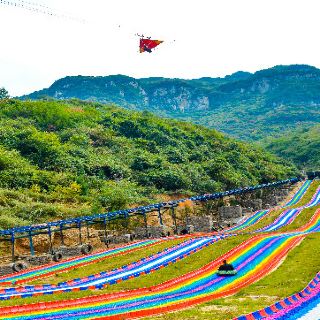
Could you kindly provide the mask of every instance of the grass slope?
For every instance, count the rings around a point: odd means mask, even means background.
[[[285,135],[275,139],[269,138],[264,141],[263,145],[270,151],[284,158],[290,159],[298,166],[305,169],[310,170],[318,170],[320,167],[320,125],[317,125],[309,129],[294,131],[290,134]]]
[[[152,318],[165,320],[178,319],[185,319],[214,320],[229,319],[243,313],[247,313],[266,306],[278,300],[302,289],[319,270],[320,262],[320,251],[315,249],[320,241],[320,234],[311,234],[298,246],[292,250],[279,268],[264,278],[244,289],[236,295],[222,299],[215,300],[189,309]],[[17,299],[0,302],[0,306],[15,305],[46,301],[70,299],[93,295],[151,286],[164,282],[201,267],[210,262],[251,237],[251,235],[238,235],[240,236],[224,239],[186,258],[156,272],[110,286],[102,290],[94,291],[75,292],[44,296],[22,299]],[[170,243],[163,243],[142,252],[136,252],[127,256],[115,258],[105,264],[104,271],[137,260],[141,255],[146,256],[151,254],[160,248],[165,248]],[[80,276],[84,276],[94,272],[91,265],[79,269],[55,278],[54,283]],[[307,203],[311,198],[320,183],[315,180],[302,199],[296,206]],[[306,223],[318,207],[307,209],[308,214],[299,216],[300,220],[295,221],[293,226],[297,228]],[[260,222],[264,226],[269,223],[268,219]],[[49,278],[42,281],[36,283],[48,283]],[[103,264],[100,264],[97,270],[103,270]],[[288,278],[288,270],[290,275]]]

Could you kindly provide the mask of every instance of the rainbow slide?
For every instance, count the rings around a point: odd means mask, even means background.
[[[35,295],[53,293],[58,292],[91,289],[99,289],[106,285],[115,283],[121,281],[126,280],[131,277],[136,277],[149,272],[167,266],[169,261],[173,263],[191,253],[182,251],[181,247],[186,245],[184,244],[173,248],[169,251],[165,250],[164,252],[158,254],[152,258],[153,260],[146,263],[145,259],[138,263],[134,263],[125,267],[131,270],[123,274],[121,267],[116,275],[114,270],[111,274],[104,272],[79,279],[71,280],[67,282],[56,285],[29,286],[14,288],[6,288],[0,292],[0,299],[7,299],[15,297],[29,297]],[[250,221],[250,225],[259,221],[261,217],[268,213],[268,209],[263,211],[259,211],[248,219],[244,221],[242,225],[245,227],[249,225],[248,220]],[[224,236],[216,236],[208,240],[212,243],[226,237]],[[26,276],[33,277],[33,279],[42,277],[34,275],[31,270],[25,277],[27,280]],[[293,221],[288,219],[281,219],[281,226],[285,225],[285,221],[289,222]],[[202,239],[194,239],[187,242],[189,244],[194,241],[200,243]],[[178,256],[174,256],[170,251],[173,249]],[[199,250],[204,246],[201,244]],[[23,280],[18,280],[20,284]],[[166,255],[165,258],[162,256]]]
[[[320,204],[320,187],[319,187],[314,194],[311,199],[306,205],[293,209],[288,209],[283,212],[274,222],[266,226],[255,231],[256,232],[270,232],[275,231],[283,227],[284,226],[291,224],[302,211],[305,208],[310,208],[316,206]]]
[[[285,208],[294,205],[299,202],[304,195],[308,189],[312,182],[312,180],[306,180],[299,190],[295,193],[293,197],[283,206]]]
[[[295,218],[299,215],[302,210],[303,209],[289,209],[287,210],[286,210],[272,223],[266,226],[255,231],[256,232],[268,232],[275,231],[286,225],[287,225],[293,222]]]
[[[243,315],[233,319],[234,320],[258,320],[262,319],[269,320],[303,320],[320,319],[320,271],[314,278],[308,285],[308,286],[301,291],[277,302],[277,303],[257,311],[251,313],[246,315]]]
[[[0,308],[0,319],[94,319],[132,319],[177,310],[197,304],[233,294],[252,283],[262,278],[269,272],[276,268],[289,251],[302,241],[307,234],[320,231],[320,210],[319,208],[307,225],[291,233],[283,234],[261,234],[253,237],[214,261],[199,269],[156,286],[111,294],[107,294],[65,301],[48,302],[19,306]],[[217,273],[217,268],[225,258],[230,261],[238,271],[237,277],[220,277]]]
[[[0,277],[0,284],[5,285],[14,283],[17,284],[37,279],[41,276],[42,277],[46,277],[60,272],[64,272],[71,269],[98,262],[111,257],[132,252],[145,247],[157,244],[162,240],[160,239],[151,239],[147,240],[139,241],[126,245],[121,246],[114,249],[105,250],[88,255],[68,259],[58,263],[42,265],[38,267],[31,268],[16,274],[11,274]]]
[[[320,185],[317,190],[311,200],[307,205],[306,205],[302,207],[307,208],[315,206],[319,204],[320,202]]]
[[[280,257],[302,240],[307,233],[319,231],[319,210],[307,225],[294,232],[281,235],[277,234],[267,235],[257,235],[210,264],[211,268],[211,273],[204,267],[196,271],[173,280],[161,285],[146,289],[132,290],[127,292],[59,302],[53,302],[31,305],[1,308],[1,319],[63,319],[67,317],[73,319],[90,319],[99,318],[116,319],[129,318],[161,313],[161,312],[180,309],[186,306],[210,300],[219,296],[223,296],[234,293],[229,290],[240,290],[242,286],[246,285],[261,278],[263,274],[258,272],[260,265],[265,265],[263,271],[267,270],[278,261]],[[220,279],[216,273],[216,268],[225,257],[239,269],[237,277]],[[144,268],[148,264],[151,272],[181,258],[189,253],[168,257],[162,265],[160,259],[165,259],[166,254],[157,253],[155,260],[141,262],[140,267]],[[135,263],[118,271],[114,270],[107,275],[115,278],[115,282],[124,280],[128,277],[132,277],[149,272],[142,271],[125,274],[129,269],[139,267],[139,263]],[[105,283],[100,273],[98,277],[90,276],[85,279],[73,279],[73,284],[80,280],[87,284],[96,281],[98,286]],[[8,288],[1,291],[11,298],[13,292],[18,290],[20,294],[27,288]],[[319,188],[313,198],[308,205],[312,206],[319,203]],[[143,298],[138,294],[145,290],[151,290],[152,294],[143,293]],[[37,311],[29,313],[33,305],[34,310],[40,309],[46,312]],[[104,296],[109,298],[103,304],[100,299]],[[51,287],[44,286],[49,294]],[[83,308],[77,308],[79,301]],[[178,252],[176,245],[172,251]],[[92,289],[99,287],[88,286]],[[61,310],[57,310],[57,303]],[[210,244],[206,243],[199,248]],[[91,301],[87,303],[83,299]],[[183,301],[184,297],[188,304]],[[215,241],[221,240],[220,239],[210,240]],[[134,307],[130,308],[132,302]],[[128,304],[128,309],[124,309]],[[200,240],[201,238],[191,240]],[[30,290],[34,291],[35,287]],[[61,285],[69,284],[69,282]]]
[[[156,244],[160,241],[165,241],[164,239],[152,240],[148,240],[140,241],[113,249],[99,252],[86,256],[71,258],[55,264],[48,264],[26,270],[16,274],[5,275],[0,277],[0,285],[5,285],[20,284],[41,278],[48,277],[57,273],[65,272],[71,269],[98,262],[116,255],[126,254],[139,249]],[[232,232],[241,231],[257,223],[268,214],[269,214],[270,210],[260,210],[247,218],[239,224],[225,231]],[[296,192],[288,203],[292,201],[296,204],[300,200],[307,190],[311,183],[311,180],[307,180],[300,189]]]
[[[262,219],[268,215],[273,209],[267,210],[260,210],[254,213],[250,216],[241,221],[239,225],[232,227],[224,231],[233,231],[231,232],[241,231],[246,229],[257,223]],[[273,223],[265,228],[276,228],[273,230],[277,230],[283,226],[292,222],[298,215],[301,211],[294,211],[294,217],[293,212],[285,211],[285,213],[281,215],[282,219],[280,217]],[[282,208],[285,208],[296,204],[300,201],[307,191],[311,184],[313,180],[306,180],[302,186],[299,189],[292,197]],[[312,199],[305,207],[309,205],[310,207],[318,204],[319,202],[318,197],[317,199],[318,192],[316,192]],[[291,215],[288,222],[287,219],[288,215]],[[260,229],[259,231],[270,231],[268,230]]]
[[[72,280],[54,285],[47,284],[47,285],[30,286],[11,288],[5,288],[0,290],[0,300],[9,299],[15,297],[30,297],[34,295],[47,294],[51,294],[57,292],[66,292],[90,289],[100,289],[107,285],[115,284],[115,283],[152,272],[184,258],[213,243],[221,239],[232,236],[231,234],[228,235],[222,235],[189,239],[183,243],[172,247],[147,258],[144,258],[137,262],[135,262],[121,268],[115,269],[110,272],[104,272],[86,277]]]
[[[223,232],[231,232],[242,231],[248,228],[257,223],[271,212],[271,210],[259,210],[250,216],[246,218],[239,224],[226,230],[221,231]]]

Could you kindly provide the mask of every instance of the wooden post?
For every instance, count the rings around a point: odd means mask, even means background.
[[[31,256],[34,256],[35,254],[33,243],[32,235],[32,231],[30,229],[29,234],[30,249]]]
[[[171,214],[173,219],[174,225],[174,233],[177,234],[177,224],[175,212],[174,206],[172,206],[171,209]]]
[[[63,226],[64,225],[60,224],[60,234],[61,246],[65,246],[63,232]]]
[[[81,228],[81,221],[78,222],[79,236],[79,241],[80,245],[82,245],[82,241]]]
[[[148,229],[147,221],[147,217],[146,212],[143,212],[144,218],[145,227],[146,231],[146,238],[149,238]]]
[[[107,247],[108,248],[109,248],[109,244],[108,240],[109,242],[107,231],[107,218],[105,215],[103,219],[104,227],[104,235],[105,243]]]
[[[104,234],[106,240],[107,238],[107,223],[106,216],[104,216],[104,222],[103,220],[104,224]]]
[[[158,211],[158,216],[160,225],[163,226],[163,222],[161,213],[161,209],[159,206]]]
[[[12,230],[11,236],[12,252],[12,261],[14,264],[15,260],[15,238],[14,233]]]
[[[50,254],[54,254],[53,253],[52,237],[51,228],[52,227],[48,226],[48,230],[49,244],[49,250]]]
[[[88,220],[87,222],[86,220],[86,225],[87,239],[91,238],[90,237],[89,224]]]
[[[185,207],[185,227],[188,231],[189,218],[188,211],[187,207]]]

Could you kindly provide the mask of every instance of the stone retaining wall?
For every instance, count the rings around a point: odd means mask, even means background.
[[[203,216],[188,216],[187,219],[187,225],[193,226],[193,232],[209,232],[212,230],[213,224],[213,219],[211,215],[205,215]]]
[[[242,211],[242,207],[238,205],[236,206],[223,206],[218,209],[219,211],[219,215],[221,220],[227,220],[235,218],[239,218],[243,216]]]
[[[1,266],[0,269],[0,276],[1,276],[13,273],[14,272],[12,268],[12,265],[7,265],[5,266]]]

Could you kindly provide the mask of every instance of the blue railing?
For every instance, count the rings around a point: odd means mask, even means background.
[[[299,178],[292,178],[284,180],[253,186],[235,189],[223,192],[194,196],[187,198],[152,204],[124,210],[120,210],[106,213],[96,214],[88,216],[78,217],[36,225],[17,227],[5,230],[0,230],[0,236],[8,237],[9,236],[14,237],[18,234],[26,233],[30,235],[35,232],[40,232],[46,230],[50,233],[56,227],[63,227],[69,225],[74,225],[81,227],[81,223],[91,224],[89,223],[108,222],[117,219],[125,219],[135,215],[146,215],[148,212],[159,211],[166,208],[173,208],[188,200],[191,201],[202,202],[222,198],[226,196],[242,194],[261,189],[276,187],[282,185],[295,183],[299,181]]]

